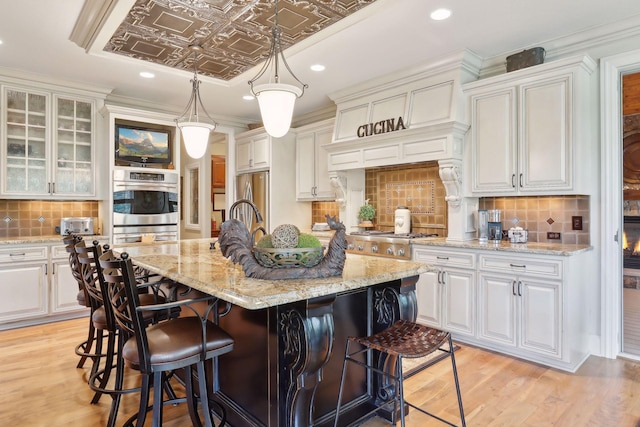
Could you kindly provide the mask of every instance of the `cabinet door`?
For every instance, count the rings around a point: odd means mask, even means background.
[[[212,177],[211,179],[213,188],[225,188],[226,184],[226,160],[225,156],[216,155],[212,155],[211,158]]]
[[[516,191],[516,176],[517,156],[516,143],[517,121],[515,95],[516,96],[515,88],[507,88],[502,90],[479,94],[471,96],[471,120],[472,180],[472,191],[488,193],[496,192],[504,195]]]
[[[39,262],[6,264],[0,265],[0,323],[43,316],[47,314],[47,304],[48,298],[47,281],[45,273],[47,261],[43,260]]]
[[[453,332],[457,332],[473,336],[475,332],[475,293],[474,289],[475,275],[474,271],[462,270],[448,270],[443,270],[444,292],[444,329]]]
[[[2,94],[2,124],[4,137],[1,141],[3,178],[2,193],[9,195],[48,195],[50,191],[50,175],[47,161],[50,157],[49,95],[45,93],[31,92],[5,87]]]
[[[265,135],[257,138],[253,140],[253,152],[252,156],[253,160],[252,165],[253,168],[268,168],[270,165],[270,143],[271,141],[269,136]]]
[[[518,293],[521,303],[520,341],[519,347],[546,355],[561,356],[561,333],[562,329],[561,312],[561,302],[560,283],[528,279],[520,279],[518,283]]]
[[[68,259],[52,260],[51,288],[50,309],[52,314],[74,311],[82,311],[86,308],[78,304],[77,295],[79,290],[77,282],[72,274]]]
[[[546,190],[571,189],[572,164],[571,105],[571,76],[566,76],[558,79],[546,80],[520,86],[520,100],[521,122],[519,135],[520,145],[520,175],[518,179],[521,192]]]
[[[441,285],[438,280],[441,273],[440,271],[430,271],[420,275],[419,279],[416,285],[416,293],[418,310],[417,319],[419,323],[438,328],[442,327],[442,314],[441,310],[442,304]]]
[[[315,195],[317,199],[330,200],[335,200],[335,192],[330,182],[328,168],[328,152],[322,147],[332,142],[333,128],[331,128],[317,132],[315,139]]]
[[[315,167],[315,140],[313,132],[308,134],[298,135],[296,142],[296,192],[298,200],[310,200],[314,199],[315,175],[314,171]]]
[[[244,171],[252,169],[252,142],[249,138],[244,140],[236,140],[236,167],[237,171]]]
[[[54,156],[55,162],[53,166],[54,176],[54,186],[51,193],[58,196],[69,195],[77,196],[82,194],[91,196],[95,194],[94,187],[95,168],[93,168],[94,155],[93,130],[94,104],[90,101],[84,101],[59,97],[55,97]]]
[[[479,328],[478,334],[479,338],[516,347],[517,342],[516,337],[516,295],[514,295],[516,283],[515,279],[511,277],[503,276],[480,274],[479,279],[478,288],[479,296],[478,300]]]

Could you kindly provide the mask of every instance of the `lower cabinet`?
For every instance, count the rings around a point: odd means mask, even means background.
[[[88,309],[77,302],[78,286],[72,275],[67,253],[61,244],[16,245],[12,244],[0,247],[0,330],[83,316],[88,313]]]
[[[469,253],[434,251],[426,249],[415,249],[413,255],[413,260],[433,265],[435,268],[431,271],[421,274],[416,286],[418,309],[417,322],[427,325],[466,335],[474,335],[475,329],[475,286],[474,255]]]
[[[560,337],[562,332],[561,309],[561,283],[520,276],[513,277],[480,273],[478,287],[479,302],[478,307],[479,321],[478,338],[542,354],[546,356],[561,357]]]
[[[590,342],[597,342],[598,330],[599,288],[596,274],[591,267],[597,265],[594,251],[583,251],[567,255],[535,254],[476,248],[454,249],[447,247],[413,245],[413,260],[430,265],[430,272],[421,274],[416,286],[418,309],[417,322],[452,332],[454,339],[556,368],[574,372],[591,353]]]

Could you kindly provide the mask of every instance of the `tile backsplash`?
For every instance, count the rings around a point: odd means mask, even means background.
[[[529,231],[528,237],[530,242],[545,242],[573,244],[590,244],[590,225],[589,196],[577,195],[579,196],[552,196],[510,197],[480,198],[479,203],[479,209],[498,209],[502,211],[502,226],[503,230],[518,226]],[[572,230],[572,220],[574,216],[582,216],[582,230]],[[561,240],[547,240],[547,232],[561,232]]]
[[[366,169],[366,182],[365,196],[376,209],[376,216],[374,223],[377,229],[388,230],[394,230],[395,210],[398,206],[406,206],[411,210],[411,216],[412,232],[435,233],[443,237],[447,237],[447,205],[445,201],[446,192],[439,175],[439,168],[437,162],[429,162],[420,164],[413,164]]]
[[[49,236],[56,234],[55,227],[59,226],[61,218],[68,217],[91,217],[98,218],[98,201],[33,201],[0,199],[0,238]]]
[[[316,201],[312,203],[312,225],[315,223],[323,223],[327,222],[326,217],[327,214],[333,217],[339,218],[339,208],[336,202],[328,201]]]

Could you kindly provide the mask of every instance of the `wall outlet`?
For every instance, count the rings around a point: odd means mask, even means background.
[[[550,240],[560,240],[561,238],[561,233],[559,232],[547,232],[547,239]]]
[[[583,222],[582,224],[583,217],[581,216],[572,216],[572,230],[582,230],[583,228]]]

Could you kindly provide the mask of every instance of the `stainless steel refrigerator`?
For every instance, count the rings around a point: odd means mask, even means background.
[[[261,226],[268,232],[269,220],[268,210],[269,204],[269,171],[237,175],[236,200],[243,199],[247,199],[253,202],[258,208],[263,218],[263,222],[259,224],[256,223],[255,215],[251,207],[246,204],[237,206],[237,219],[243,221],[251,233],[256,227]]]

